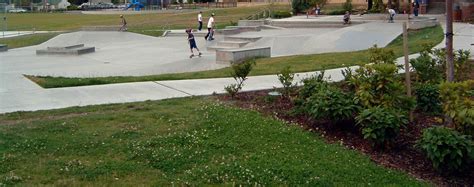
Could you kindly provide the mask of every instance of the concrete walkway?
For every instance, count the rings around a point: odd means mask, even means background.
[[[1,69],[8,68],[13,68],[7,72],[3,72],[0,84],[0,113],[5,113],[19,111],[25,111],[44,110],[62,108],[74,106],[81,106],[114,103],[121,103],[184,97],[195,95],[209,95],[213,93],[224,93],[224,86],[229,85],[235,81],[231,78],[205,79],[193,80],[159,81],[117,84],[51,89],[43,89],[31,82],[26,80],[21,74],[21,69],[30,68],[36,68],[30,64],[23,64],[21,68],[16,65],[4,60],[4,56],[0,55]],[[474,27],[470,24],[461,24],[455,23],[455,49],[468,49],[472,50]],[[244,87],[244,91],[268,89],[275,87],[282,87],[275,74],[274,75],[260,76],[250,77]],[[332,81],[337,81],[342,80],[341,69],[334,69],[330,70],[326,70],[326,76],[330,76]],[[297,74],[297,81],[302,79],[315,73],[315,72]],[[70,70],[73,73],[75,68],[81,68],[81,66],[72,63],[70,65],[76,67]],[[20,52],[17,57],[22,57]],[[444,42],[438,45],[443,46]],[[33,71],[43,71],[41,69]],[[9,77],[4,75],[9,73]]]

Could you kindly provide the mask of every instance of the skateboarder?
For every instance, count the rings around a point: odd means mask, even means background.
[[[389,16],[389,21],[387,22],[391,23],[394,23],[394,17],[396,13],[394,9],[390,8],[387,8],[387,9]]]
[[[127,23],[124,17],[122,16],[124,15],[120,15],[121,21],[122,26],[120,27],[119,31],[127,31]]]
[[[195,41],[194,36],[191,29],[187,29],[186,32],[188,35],[188,42],[190,46],[191,53],[190,58],[194,57],[195,56],[193,52],[193,48],[194,48],[198,51],[198,55],[200,58],[202,54],[198,48]]]
[[[214,16],[216,14],[212,13],[210,18],[209,18],[207,26],[208,32],[205,37],[205,39],[211,41],[209,40],[214,40],[213,36],[214,32],[215,25]]]
[[[350,24],[350,12],[348,11],[346,11],[343,17],[343,24],[345,25],[346,24]]]

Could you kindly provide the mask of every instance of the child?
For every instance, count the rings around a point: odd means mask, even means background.
[[[198,55],[200,58],[202,54],[197,47],[194,37],[193,33],[192,35],[192,31],[191,29],[187,29],[186,32],[188,35],[188,42],[190,45],[191,54],[190,57],[191,58],[195,56],[193,52],[193,48],[195,48],[198,52],[199,54]]]
[[[120,15],[121,21],[122,26],[120,27],[119,31],[127,31],[127,23],[124,17],[122,16],[124,15]]]
[[[344,26],[346,24],[350,24],[350,13],[351,12],[347,11],[346,12],[344,15],[343,19],[344,23],[343,22]]]

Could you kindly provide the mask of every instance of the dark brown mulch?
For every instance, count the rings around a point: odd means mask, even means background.
[[[464,173],[447,175],[436,171],[432,166],[431,162],[415,147],[416,140],[420,137],[423,129],[436,125],[440,125],[440,118],[419,113],[415,113],[415,120],[402,130],[399,136],[394,144],[384,150],[374,149],[368,141],[364,140],[355,126],[353,121],[347,121],[336,124],[332,124],[328,121],[320,120],[313,120],[308,116],[294,113],[294,104],[290,99],[283,97],[267,97],[269,90],[240,93],[233,99],[226,95],[220,95],[216,97],[220,100],[232,104],[241,108],[259,111],[265,115],[270,116],[290,122],[295,123],[308,130],[318,132],[330,143],[335,143],[343,145],[350,149],[355,149],[369,156],[375,162],[386,167],[392,168],[406,172],[419,179],[429,181],[440,186],[474,186],[474,164],[469,167]]]

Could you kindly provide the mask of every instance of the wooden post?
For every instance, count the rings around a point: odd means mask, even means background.
[[[408,39],[407,26],[407,22],[404,22],[403,25],[403,48],[404,52],[405,68],[405,82],[407,91],[407,95],[408,97],[412,97],[411,88],[410,68],[409,64],[409,60],[408,53],[409,55],[408,48]],[[413,120],[413,111],[410,111],[409,114],[409,119],[411,123]]]
[[[453,1],[451,0],[446,0],[446,51],[446,66],[447,82],[453,82],[454,80],[454,65],[453,60],[454,62],[453,49],[453,9],[452,4],[453,6]]]

